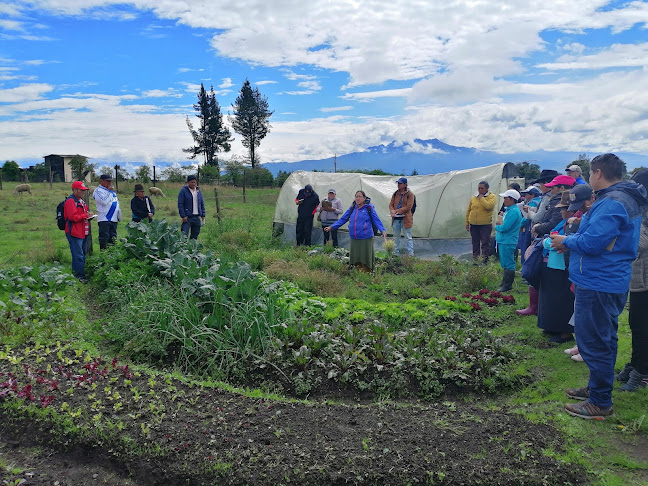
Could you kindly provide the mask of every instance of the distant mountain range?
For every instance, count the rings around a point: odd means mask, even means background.
[[[599,154],[582,151],[569,152],[565,151],[551,152],[543,150],[505,154],[449,145],[437,139],[424,140],[415,139],[413,143],[393,141],[387,145],[381,145],[370,147],[363,151],[337,156],[337,171],[362,170],[373,170],[378,169],[391,173],[409,175],[415,170],[420,174],[432,174],[480,167],[502,162],[510,162],[517,163],[526,161],[538,165],[543,169],[555,169],[562,173],[566,167],[583,153],[591,157]],[[334,172],[334,157],[317,160],[305,160],[291,163],[285,162],[266,163],[262,165],[275,175],[280,171],[292,172],[297,170]],[[625,161],[628,169],[643,165],[648,167],[648,156],[629,153],[614,152]]]

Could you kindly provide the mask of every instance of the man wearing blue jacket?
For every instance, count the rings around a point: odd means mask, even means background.
[[[522,220],[522,215],[517,203],[520,198],[520,193],[516,190],[510,189],[499,195],[504,198],[504,211],[502,222],[495,226],[496,234],[496,239],[500,262],[500,264],[503,269],[503,278],[498,291],[502,292],[507,291],[512,289],[512,285],[515,278],[515,262],[514,253],[518,240],[520,224]]]
[[[596,156],[591,162],[590,184],[596,195],[596,200],[589,210],[583,217],[577,233],[569,236],[552,235],[552,246],[560,250],[567,248],[571,250],[569,271],[570,279],[575,285],[575,329],[579,350],[590,371],[588,387],[566,389],[567,396],[581,402],[565,404],[565,409],[570,415],[586,419],[602,420],[613,414],[612,395],[617,348],[618,317],[625,307],[631,275],[631,262],[636,259],[643,210],[648,204],[648,198],[644,187],[632,181],[622,181],[623,163],[614,153]]]
[[[182,219],[181,230],[186,236],[190,234],[189,239],[197,239],[205,219],[205,210],[204,201],[201,190],[197,186],[197,179],[195,175],[189,175],[187,178],[187,183],[180,191],[178,197],[178,208],[179,214]]]

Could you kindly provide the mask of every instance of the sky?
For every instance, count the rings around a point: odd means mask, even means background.
[[[262,163],[326,158],[385,143],[437,138],[450,145],[507,153],[537,150],[564,150],[593,154],[617,151],[648,155],[648,1],[614,2],[595,0],[240,0],[233,2],[193,0],[140,0],[119,3],[108,0],[0,0],[0,160],[14,160],[22,166],[38,163],[48,154],[83,154],[98,164],[171,162],[182,165],[190,163],[182,149],[193,145],[185,118],[196,120],[193,107],[201,83],[214,89],[225,120],[246,77],[269,100],[271,130],[258,151]],[[247,154],[238,134],[230,152],[219,156],[223,160]]]

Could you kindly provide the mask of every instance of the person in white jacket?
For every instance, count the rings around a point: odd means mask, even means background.
[[[122,218],[121,210],[117,195],[112,185],[112,179],[110,175],[102,174],[99,181],[100,185],[94,190],[93,195],[96,205],[96,210],[99,229],[99,241],[100,249],[106,249],[108,245],[115,242],[117,234],[117,224]]]

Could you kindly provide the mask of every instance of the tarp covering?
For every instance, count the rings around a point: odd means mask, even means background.
[[[513,164],[498,163],[490,166],[430,175],[408,176],[408,187],[416,195],[417,205],[412,233],[414,238],[438,239],[469,239],[470,237],[464,226],[465,213],[471,196],[477,193],[477,187],[480,181],[487,181],[490,185],[490,190],[497,195],[505,191],[510,180],[505,177],[516,174]],[[295,224],[297,215],[295,200],[299,190],[310,183],[321,199],[326,198],[329,189],[334,188],[345,210],[352,205],[356,191],[363,190],[375,205],[378,215],[390,234],[391,220],[389,212],[389,205],[392,195],[397,189],[396,176],[377,176],[354,173],[332,173],[297,171],[291,174],[283,185],[277,201],[274,223]],[[497,209],[503,203],[498,196]],[[320,223],[315,220],[314,227],[321,227]],[[493,211],[494,220],[498,211]]]

